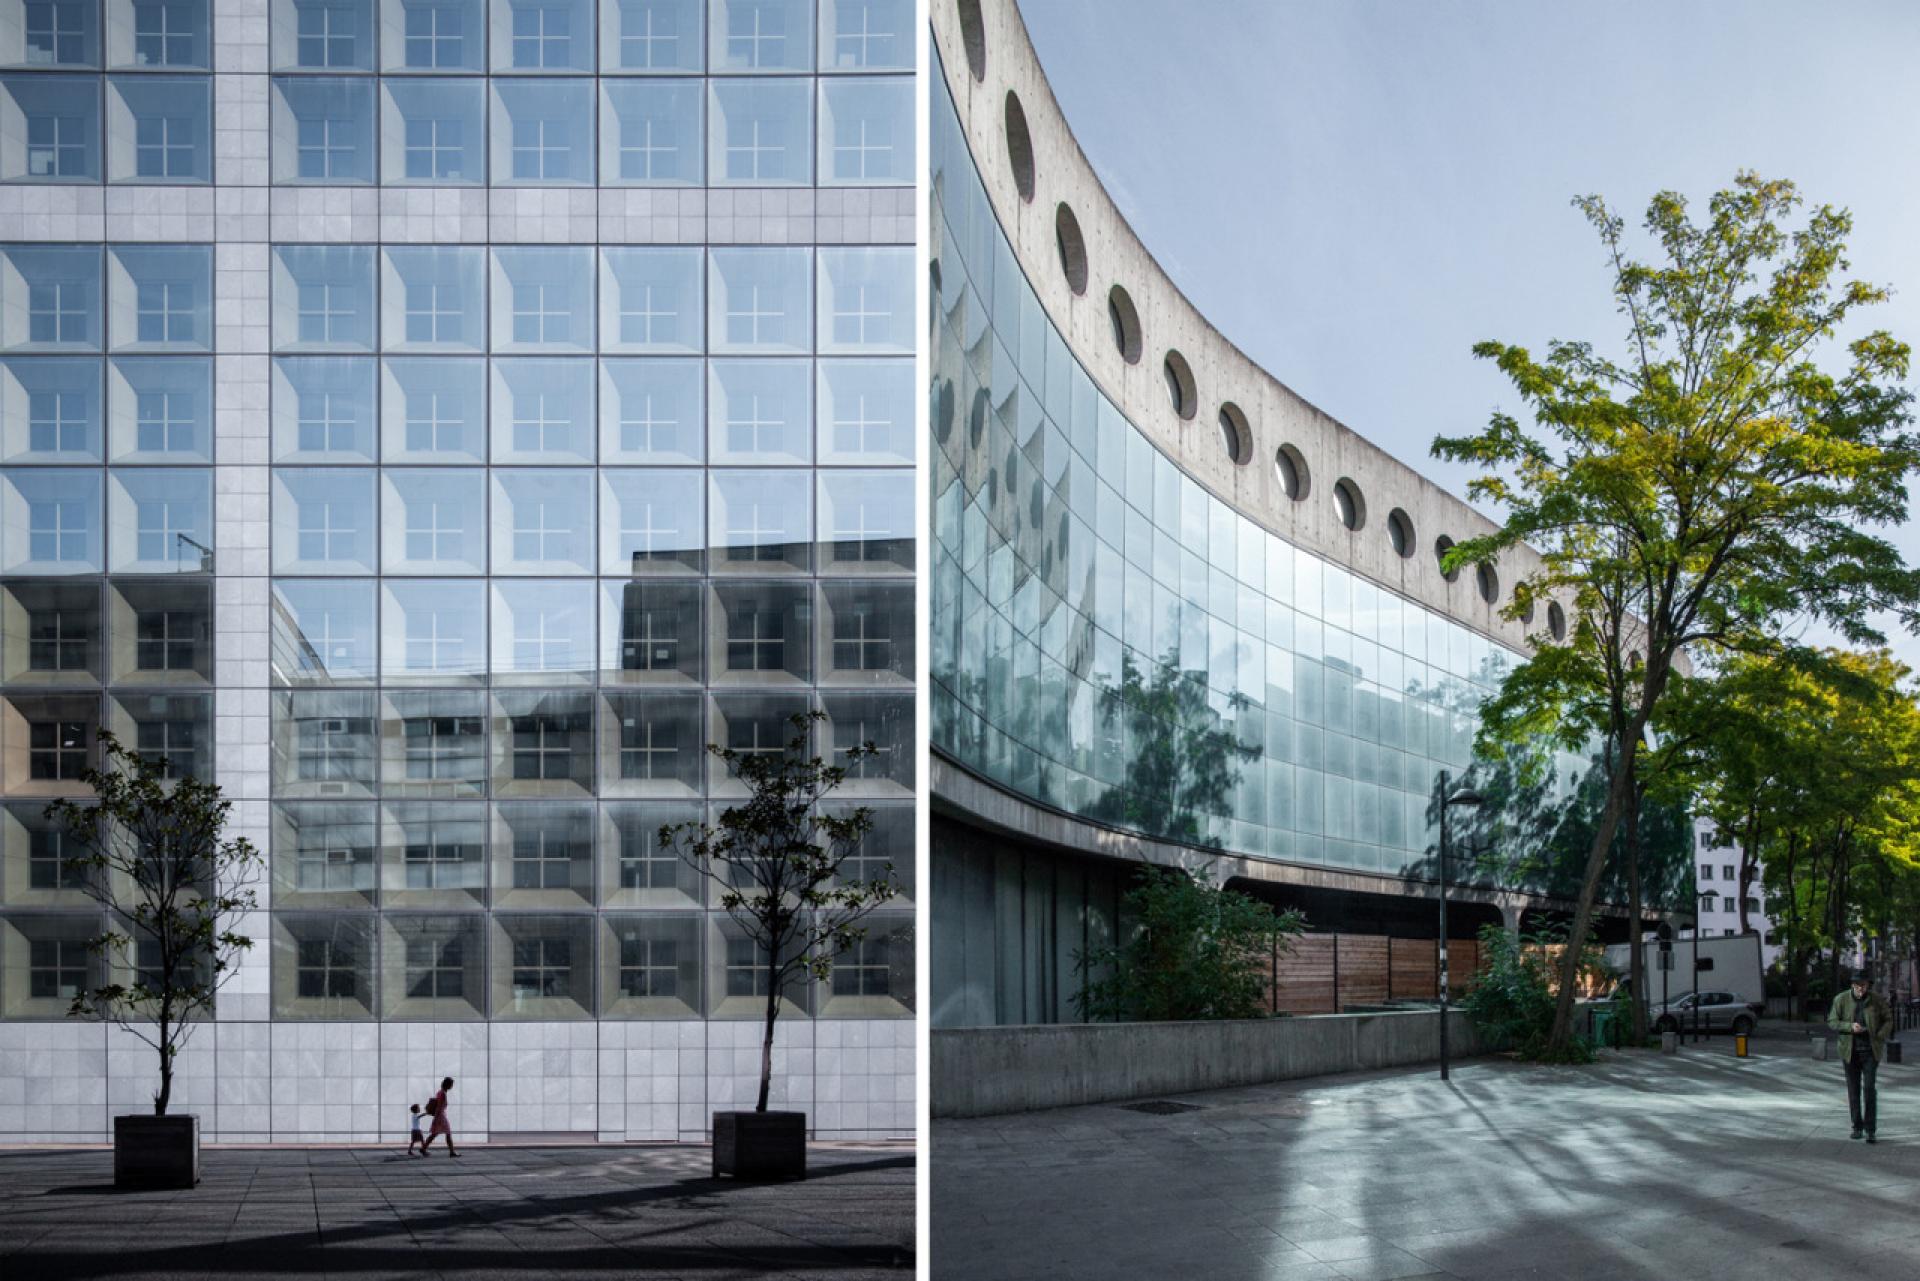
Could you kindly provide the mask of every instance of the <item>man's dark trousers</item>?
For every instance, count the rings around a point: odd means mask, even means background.
[[[1876,1132],[1877,1104],[1876,1078],[1878,1065],[1870,1046],[1870,1037],[1864,1034],[1856,1034],[1853,1039],[1854,1052],[1845,1063],[1845,1070],[1850,1117],[1854,1130],[1872,1134]]]

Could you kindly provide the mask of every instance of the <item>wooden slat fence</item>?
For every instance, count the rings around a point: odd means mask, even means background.
[[[1335,1013],[1352,1006],[1377,1005],[1396,1000],[1432,1000],[1438,997],[1438,943],[1431,939],[1408,939],[1379,935],[1311,933],[1297,937],[1287,952],[1254,959],[1263,972],[1266,1001],[1270,1012],[1300,1015]],[[1456,997],[1469,986],[1478,968],[1480,947],[1476,940],[1456,939],[1450,942],[1451,989]]]

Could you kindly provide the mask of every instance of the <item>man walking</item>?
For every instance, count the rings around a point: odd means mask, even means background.
[[[1838,1047],[1844,1064],[1853,1139],[1876,1144],[1877,1101],[1876,1076],[1893,1023],[1892,1010],[1884,998],[1871,990],[1870,979],[1865,969],[1853,972],[1850,988],[1837,994],[1829,1010],[1829,1028],[1840,1033]]]
[[[447,1093],[455,1085],[452,1077],[442,1079],[440,1091],[429,1101],[427,1110],[432,1117],[430,1131],[421,1150],[423,1156],[427,1155],[433,1139],[443,1134],[446,1136],[446,1144],[450,1158],[458,1158],[447,1114],[448,1104]]]

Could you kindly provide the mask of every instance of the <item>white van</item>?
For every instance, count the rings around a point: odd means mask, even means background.
[[[1701,1029],[1729,1027],[1731,1018],[1750,1013],[1755,1016],[1766,1008],[1759,932],[1735,935],[1671,940],[1670,968],[1662,968],[1661,944],[1655,939],[1642,943],[1649,1027],[1654,1027],[1662,1016],[1671,1017],[1682,1031],[1693,1021],[1692,998],[1696,988],[1702,999]],[[1630,944],[1616,944],[1604,949],[1604,957],[1623,987],[1629,979]],[[1751,1030],[1752,1020],[1743,1018],[1746,1030]],[[1715,1010],[1727,1017],[1711,1018]]]

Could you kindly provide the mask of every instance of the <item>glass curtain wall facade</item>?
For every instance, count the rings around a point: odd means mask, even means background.
[[[942,76],[931,76],[932,267],[930,732],[933,750],[997,788],[1080,820],[1227,853],[1398,877],[1423,861],[1435,840],[1427,816],[1438,773],[1468,765],[1478,702],[1496,687],[1517,656],[1485,636],[1278,537],[1202,488],[1128,420],[1089,376],[1042,308],[994,212]],[[934,1025],[1071,1019],[1073,949],[1112,935],[1118,885],[1112,872],[1004,851],[936,830],[933,853]],[[1183,753],[1193,771],[1175,798],[1160,762]]]
[[[0,78],[16,102],[47,100],[86,80],[95,107],[26,108],[26,136],[56,141],[0,180],[47,185],[104,234],[75,245],[0,187],[0,687],[5,876],[0,882],[0,1045],[89,1053],[102,1031],[61,1022],[95,916],[58,874],[43,798],[72,794],[100,726],[221,782],[266,862],[252,952],[204,1042],[208,1080],[245,1074],[228,1052],[294,1053],[202,1127],[233,1136],[371,1138],[393,1106],[446,1073],[464,1081],[468,1131],[698,1138],[711,1110],[752,1096],[734,1051],[756,1044],[765,994],[754,952],[700,878],[656,841],[661,824],[710,817],[741,792],[704,745],[764,751],[789,739],[793,713],[824,711],[811,749],[830,758],[870,739],[881,747],[834,802],[876,810],[866,859],[894,864],[903,890],[831,979],[785,992],[786,1091],[822,1135],[912,1132],[914,687],[914,4],[886,0],[269,0],[259,20],[171,0],[0,4],[0,17],[32,15],[25,49],[0,49]],[[208,158],[127,206],[86,184],[112,184],[124,126],[111,97],[119,56],[142,68],[191,65],[219,110],[181,117]],[[0,1099],[0,1136],[104,1129],[99,1106]],[[114,1043],[101,1073],[107,1102],[145,1066]]]

